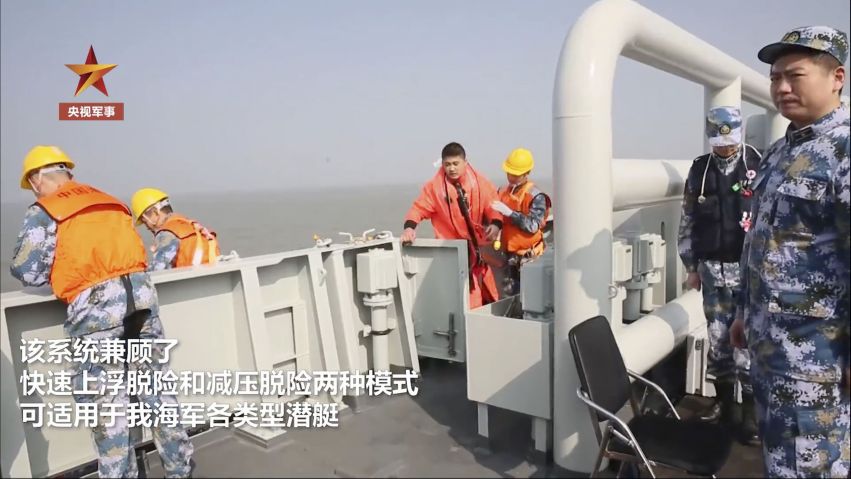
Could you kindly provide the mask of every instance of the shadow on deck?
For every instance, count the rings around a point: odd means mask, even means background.
[[[465,365],[425,360],[419,395],[364,398],[358,405],[358,411],[341,413],[338,427],[322,429],[295,429],[288,431],[285,440],[277,446],[267,449],[244,439],[227,429],[214,430],[194,436],[196,468],[195,477],[551,477],[583,477],[555,466],[550,457],[545,460],[532,454],[531,421],[524,415],[492,407],[490,415],[490,442],[477,435],[476,404],[466,398]],[[761,449],[735,444],[730,459],[718,477],[762,477]],[[701,409],[709,400],[705,398],[685,397],[677,407],[685,417]],[[164,473],[154,450],[149,455],[151,477],[163,477]],[[676,473],[656,470],[659,477],[678,477]],[[609,470],[601,472],[602,477],[614,477],[614,473]]]

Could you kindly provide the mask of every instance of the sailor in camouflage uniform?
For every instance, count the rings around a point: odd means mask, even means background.
[[[64,152],[53,146],[37,146],[25,157],[21,188],[34,190],[37,200],[26,212],[23,227],[18,236],[10,272],[26,286],[42,286],[49,283],[57,297],[68,305],[64,329],[69,338],[112,339],[163,339],[163,330],[159,317],[156,291],[145,269],[145,251],[126,206],[112,196],[73,180],[70,171],[75,164]],[[92,430],[98,453],[99,477],[137,477],[138,469],[124,409],[130,402],[125,388],[118,395],[73,395],[78,403],[121,404],[113,425],[100,424]],[[179,425],[175,427],[163,426],[153,427],[153,436],[168,477],[187,477],[191,476],[193,447],[184,428]],[[127,373],[128,365],[86,362],[74,364],[73,391],[98,389],[97,383],[84,384],[82,371],[87,371],[88,377],[104,381],[110,371]],[[162,357],[164,345],[154,343],[151,364],[131,364],[129,368],[165,371],[168,366],[157,361]],[[139,399],[156,411],[160,404],[177,404],[174,395],[140,395]]]
[[[131,199],[131,209],[137,226],[143,224],[154,236],[154,242],[152,246],[153,258],[148,271],[158,271],[175,268],[217,263],[220,251],[216,234],[198,222],[173,211],[170,196],[163,191],[155,188],[143,188],[136,191]]]
[[[743,296],[731,332],[733,343],[741,347],[747,340],[752,362],[751,376],[758,408],[766,474],[772,477],[849,477],[849,302],[849,111],[840,106],[840,94],[844,81],[848,47],[847,34],[828,27],[800,27],[786,34],[781,41],[762,48],[758,55],[761,61],[771,64],[771,95],[779,111],[792,122],[785,135],[768,149],[755,179],[754,223],[746,239],[742,259]]]
[[[735,384],[738,377],[742,389],[742,419],[740,435],[744,442],[758,443],[756,419],[753,410],[753,395],[749,377],[749,359],[746,351],[732,348],[728,329],[733,322],[740,289],[739,260],[746,230],[752,192],[750,186],[762,157],[754,147],[742,143],[742,117],[739,107],[725,106],[711,109],[706,117],[705,132],[713,151],[696,158],[687,177],[683,199],[678,240],[679,253],[688,273],[687,284],[689,288],[702,290],[709,337],[708,370],[715,378],[716,399],[710,411],[700,418],[705,421],[721,420],[723,425],[734,428],[733,412],[735,405]]]

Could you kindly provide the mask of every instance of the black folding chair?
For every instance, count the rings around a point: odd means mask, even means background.
[[[651,476],[655,478],[653,467],[666,467],[690,474],[714,477],[726,461],[731,449],[732,439],[723,428],[715,424],[681,419],[670,400],[661,387],[626,368],[609,323],[603,315],[582,322],[570,330],[569,339],[581,385],[577,390],[577,395],[588,406],[599,445],[599,450],[591,477],[597,472],[604,457],[620,461],[621,465],[618,476],[630,465],[645,465]],[[644,384],[646,388],[651,388],[663,396],[674,417],[645,414],[633,396],[629,376]],[[628,400],[633,411],[634,417],[626,423],[616,416]],[[607,419],[608,423],[601,434],[599,423]]]

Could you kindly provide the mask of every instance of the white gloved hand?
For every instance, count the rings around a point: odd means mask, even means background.
[[[510,216],[514,211],[505,204],[498,200],[496,200],[491,203],[491,209],[505,216]]]

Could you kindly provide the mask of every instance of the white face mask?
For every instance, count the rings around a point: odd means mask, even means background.
[[[722,156],[719,154],[713,151],[712,154],[717,158],[721,160],[729,160],[734,157],[738,155],[741,150],[741,148],[737,148],[737,149],[733,151],[733,153],[727,156]]]
[[[32,191],[37,198],[42,194],[39,190],[39,189],[33,180],[33,178],[29,178],[28,180]]]
[[[70,177],[70,170],[62,164],[53,166],[49,166],[42,168],[37,172],[29,178],[29,182],[33,192],[34,192],[37,197],[41,194],[41,191],[36,187],[35,183],[34,178],[38,178],[40,184],[44,175],[55,172],[59,171],[63,171],[68,172]]]

